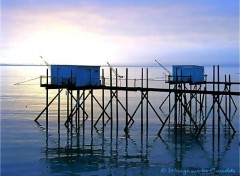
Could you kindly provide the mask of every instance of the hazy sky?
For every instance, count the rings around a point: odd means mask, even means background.
[[[239,64],[239,0],[129,0],[29,0],[2,0],[1,7],[1,63],[43,64],[40,55],[50,64],[81,64],[102,65],[108,62],[115,64],[132,64],[136,65],[149,64],[154,64],[155,59],[164,64],[222,64],[234,65]]]

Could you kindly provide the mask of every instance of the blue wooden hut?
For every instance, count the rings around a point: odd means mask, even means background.
[[[179,82],[190,83],[203,83],[204,81],[204,68],[203,66],[191,65],[173,65],[172,68],[172,80],[171,82],[175,83]]]
[[[54,85],[64,85],[83,86],[96,86],[100,85],[100,66],[96,66],[76,65],[51,65],[51,84]]]

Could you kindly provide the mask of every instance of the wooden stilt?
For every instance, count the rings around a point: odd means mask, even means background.
[[[49,108],[48,103],[48,89],[46,86],[46,130],[48,133],[48,106]],[[48,68],[47,70],[47,86],[48,84]]]

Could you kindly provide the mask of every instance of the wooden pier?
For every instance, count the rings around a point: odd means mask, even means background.
[[[61,101],[61,92],[66,89],[67,95],[67,115],[65,123],[66,128],[72,130],[74,128],[85,131],[85,124],[86,120],[91,120],[91,134],[93,129],[100,130],[104,133],[105,126],[110,122],[111,132],[115,130],[117,134],[119,130],[119,109],[121,108],[125,113],[125,125],[124,130],[126,134],[129,134],[131,128],[134,124],[136,118],[141,118],[141,137],[145,133],[147,136],[150,129],[149,124],[149,110],[153,111],[155,115],[159,120],[159,131],[155,132],[160,136],[162,131],[167,124],[173,123],[174,130],[184,130],[191,127],[195,132],[197,138],[205,128],[208,121],[210,121],[210,115],[212,118],[212,133],[213,139],[217,131],[219,141],[220,135],[220,131],[223,127],[222,122],[225,121],[224,128],[228,128],[234,135],[236,131],[232,124],[232,117],[238,108],[234,100],[233,96],[240,96],[240,91],[232,91],[232,86],[239,86],[240,82],[231,82],[231,76],[225,75],[225,81],[220,81],[219,66],[217,66],[217,73],[214,65],[213,68],[213,81],[206,81],[199,84],[192,83],[188,84],[179,81],[174,83],[169,81],[168,88],[149,87],[148,68],[141,70],[140,86],[133,85],[135,86],[129,86],[128,69],[127,67],[124,78],[120,78],[117,73],[117,69],[109,68],[109,78],[104,77],[104,69],[101,70],[101,84],[96,86],[92,85],[88,86],[76,86],[72,84],[72,76],[69,80],[69,84],[61,85],[51,84],[48,69],[46,76],[41,76],[40,82],[40,86],[46,88],[46,106],[41,113],[36,117],[35,122],[45,113],[46,117],[46,131],[48,131],[48,125],[49,107],[57,98],[58,104],[58,128],[60,131],[60,118],[63,118],[60,113]],[[151,92],[157,92],[167,94],[166,98],[160,102],[158,108],[154,107],[149,96]],[[140,97],[140,101],[134,103],[135,110],[132,113],[129,109],[130,104],[128,96],[129,92],[135,92],[136,96]],[[53,99],[49,101],[48,91],[54,88],[57,92]],[[100,114],[97,118],[93,113],[96,108],[101,109]],[[90,103],[90,112],[87,112],[85,105],[88,100]],[[119,92],[126,94],[124,100],[119,98]],[[100,99],[94,94],[97,91],[101,93]],[[125,85],[119,85],[120,79]],[[168,110],[163,109],[163,106],[168,106]],[[140,112],[140,117],[136,117],[137,112]],[[108,99],[105,98],[106,95],[110,95]],[[113,129],[113,123],[115,123],[115,129]],[[170,99],[174,99],[173,103]],[[108,79],[108,84],[105,83]],[[208,103],[210,99],[211,104]],[[211,89],[207,90],[210,86]],[[131,81],[137,81],[135,79]]]

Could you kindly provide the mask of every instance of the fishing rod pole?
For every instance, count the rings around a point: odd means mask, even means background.
[[[118,75],[116,71],[107,61],[107,64],[112,70],[117,77],[122,78],[124,77],[120,75],[119,74]]]
[[[41,77],[34,77],[36,78],[32,78],[28,80],[19,82],[14,84],[15,85],[19,85],[23,83],[29,82],[40,78]],[[49,69],[51,69],[50,64],[47,64],[49,63],[45,60],[44,60],[42,56],[40,56],[41,59],[45,64],[48,68]]]
[[[160,63],[155,59],[155,62],[159,65],[170,75],[171,75],[171,72]]]
[[[28,80],[16,83],[13,85],[19,85],[23,83],[29,82],[40,78],[41,77],[35,77],[37,78],[32,78]]]
[[[45,61],[41,55],[40,57],[45,64],[50,70],[51,68],[49,63],[48,65],[48,62],[46,60]]]

